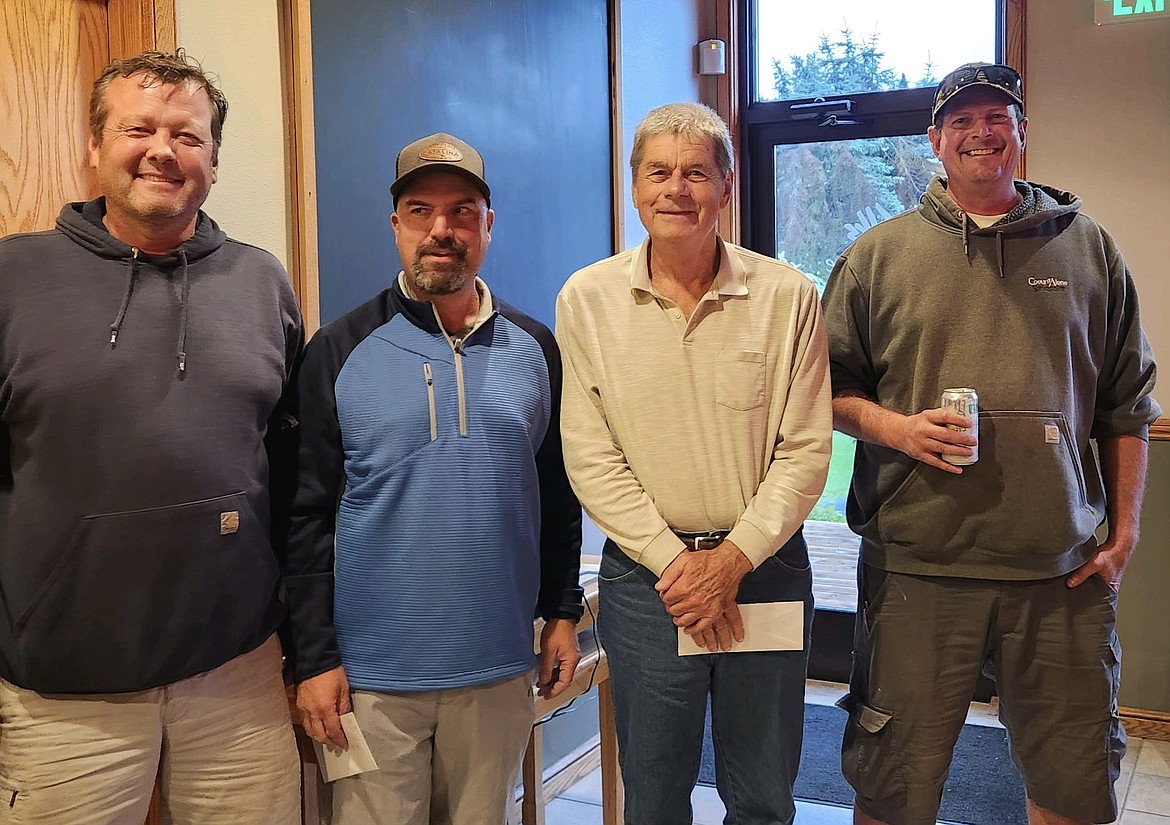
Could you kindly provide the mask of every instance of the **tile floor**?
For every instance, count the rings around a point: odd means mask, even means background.
[[[1116,825],[1170,825],[1170,743],[1131,738],[1117,786],[1118,797],[1122,804],[1122,814]],[[601,785],[599,769],[583,779],[546,806],[547,825],[601,825]],[[849,809],[822,804],[797,801],[797,825],[851,825],[852,817]],[[722,825],[724,809],[713,787],[698,786],[692,796],[695,825]],[[843,686],[810,681],[806,692],[809,703],[832,704],[843,692]],[[972,704],[968,720],[970,724],[998,726],[994,706]]]

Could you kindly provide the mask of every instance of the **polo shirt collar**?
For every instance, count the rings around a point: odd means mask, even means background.
[[[725,296],[747,296],[749,293],[745,268],[738,258],[729,255],[722,237],[716,236],[720,263],[715,277],[706,295]],[[633,258],[631,266],[630,279],[631,290],[636,293],[641,292],[656,296],[660,294],[654,289],[650,278],[648,262],[651,239],[647,238],[642,243]]]

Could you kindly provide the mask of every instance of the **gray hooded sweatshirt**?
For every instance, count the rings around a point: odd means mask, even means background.
[[[170,255],[149,257],[112,237],[103,225],[104,200],[66,205],[54,229],[0,240],[0,677],[25,688],[52,693],[103,693],[148,689],[214,668],[262,643],[279,626],[284,612],[277,598],[278,564],[270,537],[269,465],[272,459],[288,461],[293,443],[277,449],[279,401],[302,342],[300,316],[282,267],[269,253],[231,240],[202,212],[194,236]],[[277,481],[291,476],[273,469]]]
[[[979,393],[980,460],[957,476],[942,472],[889,448],[858,442],[847,514],[851,527],[862,536],[861,560],[877,567],[903,573],[1009,580],[1041,579],[1063,575],[1085,562],[1096,549],[1094,532],[1105,516],[1105,492],[1090,439],[1126,434],[1144,435],[1161,410],[1151,396],[1157,370],[1139,319],[1137,296],[1128,268],[1110,234],[1082,212],[1076,195],[1017,180],[1022,202],[994,226],[979,230],[946,194],[944,180],[933,180],[918,207],[866,231],[838,260],[822,298],[828,327],[833,391],[859,390],[889,409],[908,415],[939,406],[943,388],[970,387]]]

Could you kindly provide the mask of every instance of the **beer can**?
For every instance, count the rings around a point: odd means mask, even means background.
[[[974,437],[977,442],[973,449],[973,454],[969,456],[943,454],[941,458],[952,464],[961,466],[972,465],[978,461],[978,440],[979,436],[978,419],[978,397],[975,390],[968,388],[949,388],[943,390],[941,404],[942,408],[952,410],[961,416],[968,418],[971,422],[971,426],[966,428],[948,424],[949,429],[966,433]]]

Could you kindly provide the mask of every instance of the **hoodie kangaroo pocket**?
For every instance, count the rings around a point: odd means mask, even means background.
[[[956,476],[919,463],[878,511],[878,531],[884,543],[914,547],[928,553],[951,548],[978,548],[1023,554],[1056,555],[1085,541],[1096,529],[1098,517],[1088,504],[1080,457],[1067,422],[1060,411],[980,411],[979,460]]]
[[[119,692],[161,685],[216,667],[240,651],[239,645],[259,632],[274,595],[279,573],[265,527],[254,515],[244,492],[170,506],[84,517],[79,523],[71,540],[31,604],[14,623],[23,684],[43,692]]]

